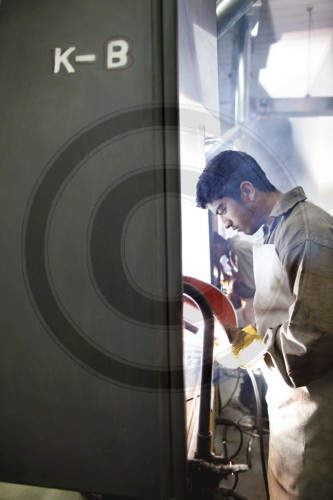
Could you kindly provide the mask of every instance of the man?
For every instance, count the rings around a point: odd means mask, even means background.
[[[238,318],[239,322],[239,326],[245,326],[254,321],[253,314],[253,299],[255,292],[255,287],[253,269],[253,262],[252,243],[238,237],[238,236],[226,239],[214,231],[213,236],[213,254],[215,262],[220,263],[222,256],[225,256],[232,273],[232,281],[230,299],[236,309],[240,308],[241,313]],[[223,275],[226,275],[224,268]]]
[[[270,426],[269,465],[268,474],[271,500],[298,499],[333,499],[333,475],[331,470],[333,462],[333,280],[333,218],[325,211],[307,201],[302,187],[297,187],[284,194],[273,186],[255,160],[244,152],[224,151],[209,162],[200,177],[197,186],[197,206],[210,209],[214,214],[219,214],[225,227],[231,227],[246,234],[254,234],[262,227],[264,233],[262,244],[254,245],[254,269],[256,292],[254,301],[255,327],[264,348],[262,370],[268,384],[267,398]],[[247,342],[248,334],[238,329],[226,327],[229,338],[238,353],[240,344]]]

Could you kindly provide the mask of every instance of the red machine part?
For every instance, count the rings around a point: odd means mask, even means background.
[[[206,298],[209,302],[214,314],[215,318],[219,321],[222,326],[228,324],[233,326],[237,326],[237,320],[235,311],[232,304],[226,296],[217,288],[213,285],[207,283],[196,278],[191,277],[187,276],[183,276],[183,281],[191,284],[197,288]]]

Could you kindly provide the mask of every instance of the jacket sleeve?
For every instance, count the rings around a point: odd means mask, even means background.
[[[287,321],[267,331],[265,338],[271,360],[281,373],[288,385],[295,387],[305,386],[324,375],[333,368],[333,248],[312,241],[307,240],[287,253],[282,262],[288,276],[290,289],[293,295],[293,301],[289,309],[289,317]]]

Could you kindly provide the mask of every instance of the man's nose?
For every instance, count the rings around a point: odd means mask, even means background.
[[[222,215],[221,214],[221,219],[223,224],[226,229],[230,228],[231,226],[232,228],[232,221],[226,217]]]

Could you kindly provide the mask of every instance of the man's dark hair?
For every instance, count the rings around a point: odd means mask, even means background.
[[[269,181],[261,168],[254,158],[244,152],[228,150],[220,153],[209,161],[199,178],[197,185],[197,207],[206,208],[207,204],[223,197],[230,197],[238,201],[240,200],[240,184],[244,181],[248,181],[252,183],[254,187],[260,191],[267,191],[272,192],[277,190]]]

